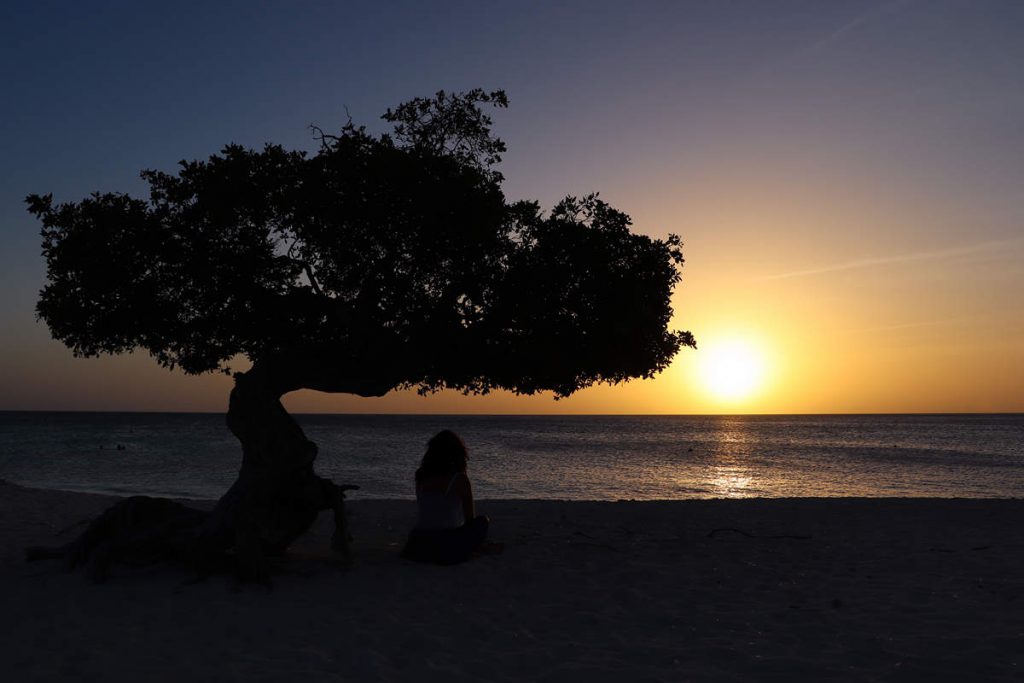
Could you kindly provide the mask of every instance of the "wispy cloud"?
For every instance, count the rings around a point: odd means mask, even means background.
[[[835,29],[817,41],[800,51],[801,55],[812,54],[834,43],[841,41],[848,35],[867,25],[899,11],[909,4],[914,0],[894,0],[873,7],[856,16],[841,26]]]
[[[831,46],[844,40],[850,35],[865,27],[900,11],[915,0],[892,0],[874,6],[855,16],[843,24],[831,30],[813,42],[799,47],[775,62],[770,62],[757,69],[755,73],[762,76],[770,75],[806,58],[811,57]]]
[[[986,241],[968,245],[937,250],[914,252],[882,257],[874,257],[816,267],[767,276],[761,279],[768,280],[776,280],[794,278],[887,265],[945,259],[1007,249],[1024,245],[1024,238],[1015,238],[1011,239]]]
[[[960,317],[930,320],[865,328],[860,328],[848,330],[849,333],[866,333],[883,332],[922,328],[942,326],[958,326],[978,320],[979,316],[960,316]]]

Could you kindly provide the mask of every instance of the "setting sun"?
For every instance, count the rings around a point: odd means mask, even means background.
[[[764,363],[763,356],[753,344],[742,340],[730,340],[711,344],[705,349],[699,351],[698,364],[700,377],[704,386],[715,398],[732,401],[744,399],[754,394],[762,385],[764,374]]]

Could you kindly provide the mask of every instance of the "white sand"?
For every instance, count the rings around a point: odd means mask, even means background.
[[[355,500],[350,504],[358,563],[342,573],[323,561],[331,526],[327,515],[281,567],[271,591],[248,585],[237,590],[223,577],[189,585],[184,571],[116,569],[108,583],[96,586],[50,562],[25,564],[19,555],[24,545],[56,543],[73,537],[82,527],[55,536],[56,532],[105,508],[113,498],[0,485],[0,600],[3,630],[0,652],[1,680],[291,681],[370,680],[450,681],[919,680],[1022,680],[1024,666],[1024,501],[819,499],[624,503],[484,501],[477,507],[492,518],[492,537],[507,542],[506,552],[447,569],[399,560],[398,550],[415,510],[412,502]],[[752,538],[733,532],[707,533],[729,526],[760,535],[810,535],[810,539]]]

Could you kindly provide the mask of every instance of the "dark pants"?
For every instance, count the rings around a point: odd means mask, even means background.
[[[408,540],[402,554],[403,558],[444,565],[456,564],[469,559],[472,554],[485,540],[489,525],[489,519],[485,516],[479,516],[460,527],[449,529],[414,529],[410,532]]]

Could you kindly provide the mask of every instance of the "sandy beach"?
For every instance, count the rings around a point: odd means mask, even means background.
[[[95,585],[52,562],[24,563],[20,556],[25,545],[58,543],[74,536],[86,520],[116,500],[105,496],[0,486],[0,519],[4,681],[61,680],[429,681],[944,680],[1020,680],[1024,662],[1024,500],[851,499],[767,499],[654,502],[481,501],[478,509],[492,518],[492,538],[506,542],[505,552],[446,569],[401,560],[397,553],[415,513],[412,501],[353,500],[350,505],[357,563],[347,572],[330,565],[326,551],[331,526],[326,514],[277,569],[273,587],[237,586],[224,577],[192,583],[188,574],[175,568],[115,569],[107,584]]]

